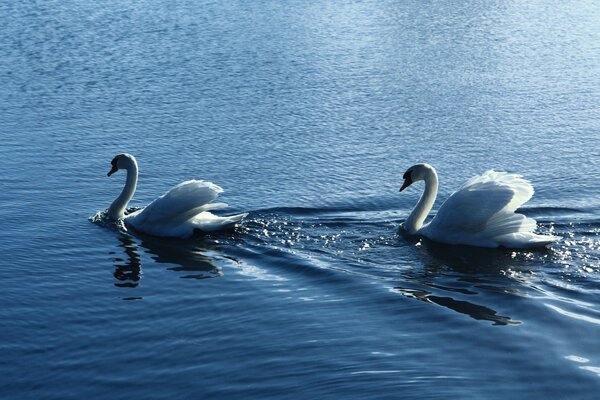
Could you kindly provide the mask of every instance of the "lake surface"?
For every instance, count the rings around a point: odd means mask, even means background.
[[[4,399],[171,399],[175,398],[304,399],[420,398],[425,399],[593,399],[600,389],[600,6],[597,2],[251,1],[216,2],[151,0],[82,2],[70,0],[0,3],[0,145],[0,396]],[[439,245],[397,233],[421,193],[422,184],[398,194],[405,169],[419,161],[437,167],[441,190],[433,211],[469,177],[491,168],[524,174],[537,191],[521,212],[538,220],[540,232],[558,234],[563,240],[542,251],[491,250]],[[227,213],[250,212],[244,224],[235,231],[187,240],[158,239],[129,232],[92,217],[107,208],[125,183],[122,171],[106,178],[112,157],[124,151],[136,155],[140,168],[139,187],[131,206],[142,207],[180,181],[195,178],[215,182],[227,191],[219,198],[231,205]]]

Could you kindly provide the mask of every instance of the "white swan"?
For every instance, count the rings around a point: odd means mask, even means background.
[[[207,211],[214,209],[226,207],[225,203],[210,203],[224,190],[213,183],[199,180],[191,180],[180,183],[142,209],[133,212],[126,215],[125,210],[136,189],[138,174],[138,166],[135,157],[129,154],[119,154],[111,161],[112,167],[107,175],[110,176],[121,168],[127,170],[126,184],[120,195],[113,201],[108,210],[108,215],[115,219],[123,219],[126,224],[141,232],[156,236],[188,238],[193,235],[196,231],[209,232],[232,227],[246,217],[247,213],[224,217],[217,216]]]
[[[402,191],[416,181],[425,180],[425,190],[414,209],[402,226],[408,233],[422,235],[434,241],[449,244],[459,244],[484,247],[526,248],[544,246],[560,238],[556,236],[535,234],[536,221],[514,211],[529,200],[535,192],[530,183],[519,175],[490,170],[479,176],[472,177],[460,189],[455,192],[442,204],[435,217],[427,225],[423,224],[436,199],[438,187],[438,177],[435,169],[429,164],[418,164],[409,168],[403,176],[404,182],[399,191]]]

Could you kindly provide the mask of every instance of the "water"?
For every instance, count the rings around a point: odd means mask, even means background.
[[[0,276],[0,397],[9,399],[158,398],[425,398],[595,398],[600,388],[600,212],[599,193],[600,6],[592,2],[422,2],[362,1],[216,2],[141,0],[130,2],[6,2],[0,5],[0,183]],[[441,189],[436,206],[469,177],[490,168],[525,174],[537,191],[522,212],[539,220],[540,231],[564,238],[546,250],[513,252],[438,245],[396,233],[423,189],[419,185],[399,194],[402,173],[413,163],[426,161],[439,169]],[[195,177],[223,185],[230,212],[251,212],[245,224],[236,231],[185,241],[140,236],[89,219],[109,205],[124,183],[123,173],[106,178],[112,156],[125,151],[137,155],[141,179],[132,206],[143,206],[178,182]]]

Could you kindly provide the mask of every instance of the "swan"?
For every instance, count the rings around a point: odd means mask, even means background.
[[[212,214],[209,210],[226,207],[225,203],[211,203],[224,189],[212,183],[199,180],[188,180],[175,186],[144,208],[125,214],[126,207],[136,191],[138,175],[138,166],[137,161],[133,155],[124,153],[115,156],[111,162],[113,168],[107,173],[108,177],[122,168],[127,171],[125,186],[119,196],[113,201],[108,210],[108,216],[117,220],[122,219],[126,225],[133,227],[137,231],[160,237],[173,237],[188,238],[198,231],[207,232],[230,228],[243,219],[247,213],[223,217]]]
[[[413,183],[421,180],[425,181],[425,190],[411,213],[402,226],[409,234],[425,236],[432,241],[449,244],[458,244],[492,248],[500,247],[511,248],[528,248],[544,246],[559,239],[557,236],[535,234],[536,221],[514,211],[533,196],[534,190],[531,184],[520,175],[490,170],[482,174],[471,178],[442,204],[434,218],[427,224],[423,224],[436,199],[438,188],[438,176],[436,170],[430,164],[415,164],[403,174],[404,183],[400,189],[400,193]]]

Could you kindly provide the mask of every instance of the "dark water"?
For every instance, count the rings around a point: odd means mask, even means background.
[[[483,398],[596,398],[600,389],[600,112],[600,5],[591,1],[555,2],[288,1],[218,2],[141,0],[128,2],[29,1],[0,3],[0,255],[0,397],[10,399],[242,398],[246,399]],[[421,186],[398,194],[403,170],[417,162],[429,162],[439,169],[441,188],[436,206],[470,176],[492,168],[525,174],[537,191],[522,211],[563,240],[547,250],[519,252],[443,246],[396,234],[417,199]],[[108,206],[123,185],[123,174],[106,178],[112,156],[124,150],[138,156],[141,179],[132,205],[141,207],[181,180],[208,179],[224,187],[231,212],[250,211],[247,221],[239,230],[187,241],[148,238],[88,220]]]

